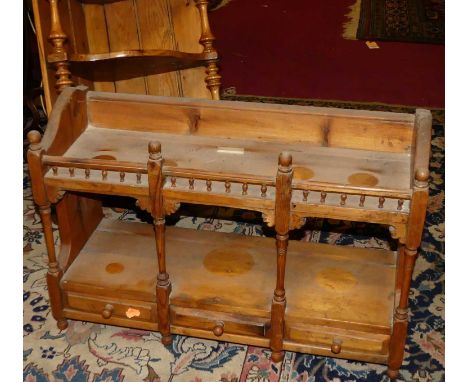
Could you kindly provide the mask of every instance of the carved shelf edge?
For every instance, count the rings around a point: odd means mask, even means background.
[[[392,238],[399,240],[402,244],[406,243],[407,228],[407,224],[397,224],[389,225],[389,231]]]
[[[289,225],[289,229],[292,230],[301,228],[306,222],[306,218],[294,213],[291,213],[290,216]],[[265,210],[262,214],[262,218],[265,223],[266,223],[268,227],[273,227],[275,224],[275,217],[274,215],[275,211],[273,210]]]
[[[65,194],[66,191],[60,188],[56,187],[46,186],[47,197],[50,202],[55,204],[61,200]]]
[[[176,212],[180,207],[180,203],[174,200],[164,198],[164,209],[165,215],[170,215]],[[150,197],[140,197],[136,199],[136,201],[135,205],[142,210],[146,211],[151,214],[152,212],[150,201]]]

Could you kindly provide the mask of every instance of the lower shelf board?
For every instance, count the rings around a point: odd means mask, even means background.
[[[331,356],[329,344],[338,336],[343,342],[343,357],[384,363],[391,331],[394,293],[396,253],[391,251],[327,245],[295,241],[290,241],[287,255],[286,278],[286,335],[285,346],[288,350],[312,352]],[[276,250],[275,239],[170,227],[166,229],[166,251],[167,267],[172,285],[170,299],[172,332],[263,346],[267,345],[271,304],[276,278]],[[79,318],[79,311],[96,316],[99,322],[103,322],[99,315],[107,303],[115,306],[115,316],[107,322],[118,325],[139,327],[152,328],[156,320],[156,288],[157,260],[154,233],[151,225],[131,222],[111,221],[104,219],[64,275],[62,281],[69,318]],[[225,322],[225,331],[219,338],[213,335],[213,326],[220,321]],[[129,308],[131,312],[138,311],[138,316],[125,317]]]

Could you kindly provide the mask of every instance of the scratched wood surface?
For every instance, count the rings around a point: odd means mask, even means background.
[[[200,170],[216,173],[233,174],[242,174],[252,176],[275,176],[277,155],[286,148],[293,153],[293,166],[296,170],[295,179],[304,181],[308,180],[365,186],[368,179],[375,180],[374,185],[384,188],[397,189],[410,189],[410,161],[408,155],[403,153],[390,153],[315,146],[305,143],[285,143],[239,139],[231,139],[227,142],[222,138],[193,135],[160,134],[153,132],[146,133],[122,130],[88,127],[84,133],[78,138],[64,155],[71,158],[93,158],[105,155],[118,161],[145,163],[147,158],[146,147],[149,140],[161,142],[163,156],[167,166],[183,169]],[[243,154],[229,153],[221,149],[227,144],[233,148],[242,148]],[[361,174],[364,179],[353,181],[353,174]]]

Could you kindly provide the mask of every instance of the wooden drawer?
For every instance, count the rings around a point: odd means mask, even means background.
[[[138,301],[118,299],[114,299],[107,297],[100,297],[81,295],[70,293],[66,293],[66,306],[69,308],[100,315],[102,319],[109,320],[109,324],[115,318],[121,318],[140,321],[156,322],[156,303],[146,303]]]
[[[330,327],[312,325],[308,326],[296,324],[290,326],[286,321],[286,339],[295,342],[306,345],[308,344],[328,349],[331,356],[336,355],[342,352],[360,352],[376,354],[388,354],[388,346],[391,335],[348,330]]]
[[[266,326],[269,319],[264,319],[256,317],[243,316],[243,315],[209,311],[198,310],[196,309],[171,306],[171,324],[175,326],[181,326],[189,328],[199,329],[208,331],[220,338],[224,334],[235,334],[261,337],[265,337]]]

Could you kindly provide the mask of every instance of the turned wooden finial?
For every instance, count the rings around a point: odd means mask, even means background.
[[[42,138],[41,134],[37,131],[35,130],[33,130],[29,132],[28,131],[27,138],[30,144],[30,150],[34,150],[32,151],[39,150],[41,147],[41,145],[40,145]]]
[[[208,8],[209,0],[195,0],[197,8],[199,9],[201,24],[201,36],[199,40],[200,44],[204,47],[204,53],[216,52],[213,45],[215,38],[211,30],[208,17]],[[221,84],[221,77],[218,73],[218,68],[216,62],[218,60],[207,60],[206,73],[207,75],[205,79],[206,84],[212,95],[212,99],[216,100],[220,99],[219,89]]]
[[[208,16],[208,6],[209,0],[195,0],[196,5],[199,10],[200,15],[201,23],[202,34],[199,41],[204,47],[204,52],[210,52],[214,51],[213,43],[215,39],[210,27]]]
[[[425,188],[428,186],[429,174],[429,170],[424,168],[417,168],[415,172],[415,180],[414,185],[419,188]]]
[[[281,171],[281,166],[285,171],[289,170],[292,164],[292,155],[288,152],[281,152],[278,159],[278,164]]]
[[[157,160],[161,159],[161,143],[157,141],[150,141],[148,145],[149,158],[153,160]]]
[[[61,0],[49,0],[50,6],[50,11],[51,29],[48,38],[53,47],[52,52],[48,57],[49,63],[54,63],[56,71],[55,76],[57,80],[55,86],[58,92],[60,92],[66,87],[73,86],[73,82],[71,78],[71,73],[69,69],[70,63],[69,64],[67,53],[65,49],[65,43],[68,38],[64,32],[61,24],[58,3]]]
[[[429,179],[429,169],[419,168],[415,171],[415,179],[418,181],[423,182],[427,182]]]

